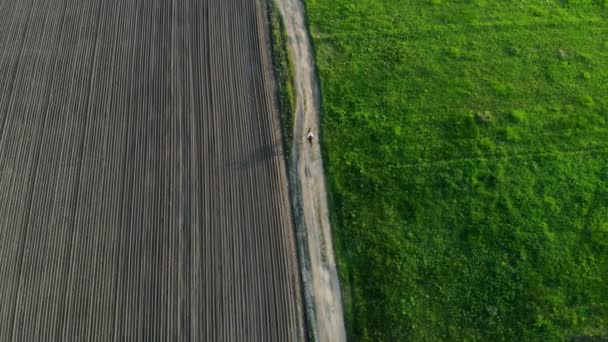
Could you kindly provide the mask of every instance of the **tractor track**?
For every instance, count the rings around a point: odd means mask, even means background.
[[[0,341],[84,340],[183,341],[301,341],[305,337],[295,241],[270,60],[265,8],[261,0],[105,0],[51,0],[0,0],[0,177]]]

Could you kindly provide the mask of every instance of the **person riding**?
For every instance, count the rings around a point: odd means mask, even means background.
[[[312,144],[314,136],[310,128],[309,127],[307,135],[307,139],[310,145],[312,146]]]

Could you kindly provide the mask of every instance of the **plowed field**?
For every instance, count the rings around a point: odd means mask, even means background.
[[[234,0],[103,0],[2,0],[0,10],[0,341],[166,340],[223,341],[291,341],[303,339],[302,310],[286,176],[270,66],[264,6],[260,1]]]

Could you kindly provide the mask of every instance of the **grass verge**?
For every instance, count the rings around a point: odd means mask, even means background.
[[[294,124],[296,107],[294,84],[294,69],[291,55],[288,46],[288,40],[282,18],[278,8],[273,0],[266,0],[267,5],[271,34],[271,39],[272,57],[275,75],[278,82],[279,108],[281,116],[282,128],[282,136],[287,158],[288,160],[291,152],[293,141]]]

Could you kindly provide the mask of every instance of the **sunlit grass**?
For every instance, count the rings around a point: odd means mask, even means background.
[[[343,285],[349,335],[356,340],[480,340],[485,341],[554,340],[576,335],[608,335],[608,40],[608,10],[605,0],[534,0],[528,1],[436,0],[307,0],[323,94],[323,136],[331,193],[336,244]]]

